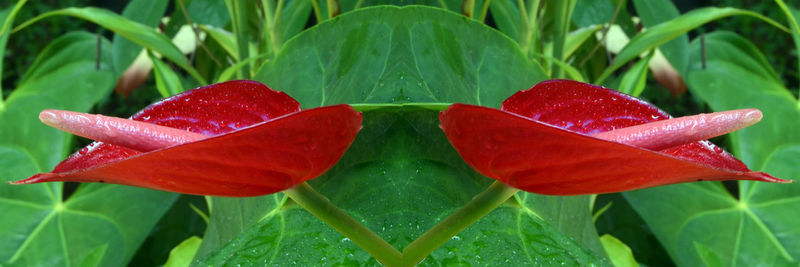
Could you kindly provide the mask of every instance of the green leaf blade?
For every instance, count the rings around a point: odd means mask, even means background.
[[[662,23],[652,27],[645,32],[634,37],[620,52],[612,63],[596,80],[595,84],[601,83],[616,70],[623,66],[643,52],[657,47],[693,29],[711,21],[729,16],[740,15],[752,16],[780,29],[787,31],[785,27],[778,23],[760,14],[750,11],[733,8],[727,8],[707,7],[694,10],[670,21]]]
[[[205,79],[191,66],[186,58],[180,50],[172,44],[172,42],[163,35],[144,25],[130,20],[120,15],[104,9],[89,7],[83,8],[67,8],[48,12],[40,15],[22,24],[14,29],[17,31],[40,20],[51,16],[62,15],[72,16],[93,22],[118,34],[148,49],[155,51],[169,59],[189,73],[202,84],[206,84]]]

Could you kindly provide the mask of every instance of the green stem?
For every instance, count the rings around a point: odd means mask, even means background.
[[[534,52],[538,51],[538,45],[539,39],[538,34],[538,27],[537,23],[539,10],[540,0],[529,0],[527,7],[523,0],[518,0],[517,4],[520,11],[521,28],[522,30],[520,37],[520,46],[527,58],[530,56],[530,52]],[[532,46],[534,50],[530,50]]]
[[[261,4],[263,16],[261,19],[263,22],[261,30],[260,29],[259,51],[258,53],[272,55],[274,50],[273,43],[272,30],[274,21],[273,17],[274,17],[272,4],[270,0],[261,0]],[[261,67],[269,58],[263,60],[259,60],[255,65],[257,69]]]
[[[439,5],[441,8],[446,10],[447,8],[448,10],[448,7],[445,1],[446,0],[438,0]]]
[[[317,23],[318,24],[322,22],[323,20],[322,14],[318,0],[311,0],[312,8],[314,12]]]
[[[247,13],[245,8],[249,1],[241,0],[232,0],[228,1],[227,0],[229,12],[231,16],[234,34],[236,38],[238,50],[238,59],[240,62],[246,60],[249,56],[249,41],[247,29]],[[247,79],[250,78],[250,70],[249,65],[245,65],[240,69],[239,78]]]
[[[563,60],[563,50],[566,40],[571,14],[571,6],[573,1],[558,1],[556,5],[556,13],[558,16],[555,21],[555,31],[553,39],[553,54],[552,56],[558,60]],[[563,78],[563,69],[557,64],[553,63],[551,66],[551,77],[556,78]]]
[[[315,191],[311,186],[306,183],[301,184],[283,192],[299,205],[318,218],[348,238],[357,245],[369,253],[377,260],[381,263],[387,266],[396,266],[401,262],[402,256],[399,251],[393,247],[372,231],[356,220],[344,211],[332,203],[324,196]]]
[[[528,45],[533,48],[526,51],[540,52],[541,46],[541,41],[539,35],[538,17],[539,13],[540,4],[540,0],[530,0],[528,4],[527,12],[528,12],[527,16],[528,21],[526,22],[530,31],[528,38],[530,39]]]
[[[365,0],[358,0],[353,9],[354,10],[358,9],[363,5],[364,1]]]
[[[481,8],[481,13],[480,11],[479,19],[482,23],[485,22],[485,19],[488,13],[488,10],[491,3],[491,0],[485,0]]]
[[[340,5],[339,0],[327,0],[327,4],[329,19],[331,19],[340,14]]]
[[[284,0],[278,0],[278,3],[274,13],[274,17],[272,25],[270,29],[273,51],[276,56],[282,45],[282,40],[283,36],[281,36],[279,30],[281,26],[282,15],[285,2]]]
[[[463,0],[462,3],[462,14],[469,18],[473,18],[475,1],[473,0]]]
[[[406,247],[403,251],[403,266],[411,266],[416,265],[436,249],[445,243],[453,237],[483,217],[513,196],[519,190],[498,181],[496,181],[485,190],[476,196],[468,203],[460,208],[452,214],[429,230]]]

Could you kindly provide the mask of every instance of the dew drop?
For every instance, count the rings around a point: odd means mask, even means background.
[[[717,146],[714,146],[713,150],[715,151],[713,152],[720,154],[718,153],[723,153],[723,149]]]

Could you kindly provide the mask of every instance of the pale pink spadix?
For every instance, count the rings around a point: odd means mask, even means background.
[[[756,109],[741,109],[735,110],[689,116],[658,121],[614,130],[593,135],[597,138],[653,150],[660,150],[684,144],[703,140],[725,134],[757,123],[762,117],[761,112]],[[209,136],[178,129],[137,121],[100,115],[58,110],[45,110],[40,113],[40,120],[47,125],[87,138],[126,147],[144,152],[203,139]]]
[[[752,125],[760,121],[763,116],[758,109],[741,109],[705,114],[701,114],[647,123],[591,135],[597,138],[652,150],[661,150],[726,134]]]
[[[139,121],[93,114],[89,114],[62,110],[44,110],[39,115],[40,120],[45,124],[63,131],[94,140],[117,145],[144,152],[204,139],[210,136]]]

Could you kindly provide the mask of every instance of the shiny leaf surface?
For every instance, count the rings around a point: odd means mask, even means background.
[[[53,108],[87,111],[104,95],[109,93],[113,86],[114,76],[110,69],[110,55],[103,54],[99,70],[95,68],[96,35],[82,32],[72,32],[55,39],[29,70],[28,79],[20,83],[0,109],[0,179],[0,209],[4,215],[0,217],[0,265],[17,266],[110,265],[123,265],[128,262],[160,217],[176,198],[175,194],[115,185],[87,184],[78,186],[77,190],[68,196],[62,183],[54,183],[20,186],[8,185],[7,181],[49,170],[71,151],[71,139],[68,135],[47,127],[38,121],[37,115],[42,109]],[[103,39],[100,44],[103,51],[111,51],[111,45]],[[133,199],[137,205],[130,205]]]
[[[796,265],[800,258],[800,234],[796,226],[796,219],[800,214],[800,184],[778,185],[743,181],[738,183],[738,195],[733,194],[717,183],[699,183],[648,189],[624,193],[625,198],[647,223],[677,265],[715,264],[733,266],[750,266],[757,264],[780,266]],[[703,49],[699,40],[693,40],[687,81],[690,90],[709,104],[712,109],[717,110],[747,107],[761,109],[765,119],[756,125],[733,134],[731,140],[733,151],[752,167],[788,179],[800,179],[797,167],[800,162],[800,123],[800,110],[797,106],[797,100],[777,78],[764,57],[751,42],[731,32],[716,32],[706,36],[707,63],[704,69],[699,55]]]

